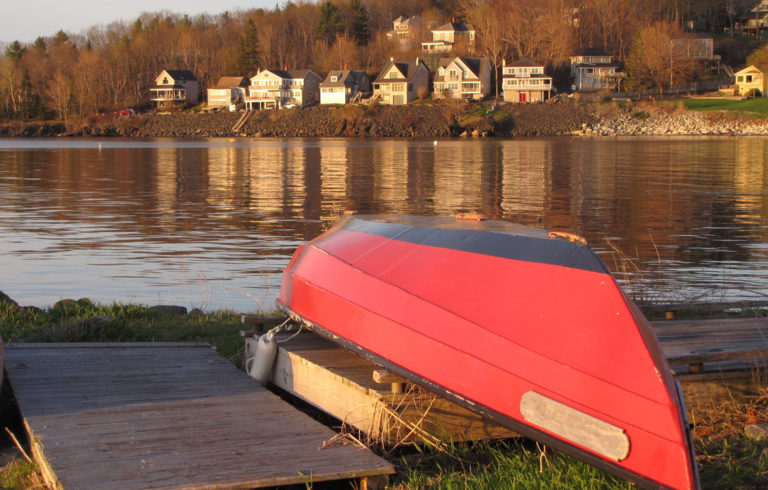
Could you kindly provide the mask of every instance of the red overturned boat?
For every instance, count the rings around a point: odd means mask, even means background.
[[[430,390],[481,413],[518,432],[647,488],[699,488],[698,475],[681,394],[651,328],[632,301],[624,295],[601,260],[578,237],[495,221],[466,221],[453,218],[349,215],[329,231],[299,248],[284,272],[278,307],[315,331]]]

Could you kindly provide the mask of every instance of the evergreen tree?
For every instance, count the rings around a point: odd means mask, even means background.
[[[236,63],[236,68],[239,75],[250,76],[258,70],[261,62],[260,46],[258,38],[258,30],[252,18],[249,18],[247,22],[242,36],[240,40],[238,53]]]
[[[25,49],[17,39],[11,43],[7,48],[5,52],[5,56],[8,57],[13,64],[16,65],[24,54]]]
[[[369,20],[367,11],[365,7],[361,5],[359,0],[352,0],[350,7],[352,15],[351,36],[355,41],[358,46],[362,46],[367,45],[371,38],[371,33],[369,25]]]
[[[324,39],[328,44],[332,44],[335,39],[337,34],[343,30],[343,24],[341,20],[340,12],[336,6],[329,0],[318,7],[318,20],[316,28],[316,33],[319,39]]]

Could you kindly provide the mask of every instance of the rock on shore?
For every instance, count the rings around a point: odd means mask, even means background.
[[[150,113],[133,116],[117,116],[105,115],[93,118],[79,128],[66,131],[61,123],[11,123],[0,126],[0,136],[58,136],[187,137],[384,137],[388,138],[478,136],[524,137],[572,134],[593,136],[650,135],[768,135],[768,120],[738,116],[731,113],[690,111],[670,105],[645,103],[629,105],[579,103],[568,99],[557,99],[543,104],[471,104],[455,101],[398,106],[374,105],[323,106],[252,112],[243,126],[234,129],[244,112],[177,112],[165,114]]]
[[[599,136],[641,136],[645,135],[662,136],[713,135],[768,135],[768,120],[735,116],[731,114],[690,111],[661,106],[640,106],[625,108],[613,108],[596,115],[596,122],[592,124],[583,124],[581,129],[576,134]]]

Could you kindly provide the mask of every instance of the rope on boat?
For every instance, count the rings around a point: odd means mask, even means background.
[[[291,322],[292,318],[289,317],[283,322],[279,325],[267,331],[264,335],[270,336],[267,338],[273,338],[279,333]],[[298,331],[286,339],[278,340],[278,343],[285,343],[291,340],[297,336],[304,329],[304,325],[300,323]]]

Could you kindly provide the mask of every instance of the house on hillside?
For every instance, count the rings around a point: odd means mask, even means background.
[[[504,100],[508,102],[543,102],[550,98],[552,90],[552,78],[546,75],[544,69],[544,65],[535,62],[526,58],[522,58],[508,65],[504,60],[502,67],[502,83],[501,87]]]
[[[472,25],[461,22],[455,22],[453,21],[432,29],[432,41],[425,42],[421,42],[422,50],[425,54],[446,53],[450,53],[458,46],[466,47],[470,54],[474,49],[476,31]]]
[[[426,96],[429,92],[429,71],[424,62],[417,58],[414,62],[393,61],[392,57],[374,81],[373,88],[373,98],[382,104],[401,105],[409,103],[417,98]]]
[[[248,78],[235,76],[233,77],[221,77],[213,88],[207,89],[207,104],[209,108],[224,107],[228,107],[231,105],[236,105],[243,102],[246,95],[247,88],[249,84]]]
[[[690,59],[700,62],[703,67],[709,69],[715,69],[719,67],[721,56],[714,53],[714,39],[710,36],[699,34],[691,34],[684,37],[670,40],[670,48],[673,59]]]
[[[764,96],[766,87],[764,72],[753,65],[750,65],[734,74],[736,89],[738,95],[743,96],[753,95]]]
[[[326,78],[320,85],[320,104],[346,104],[366,94],[370,95],[372,88],[371,81],[365,71],[353,70],[335,70],[329,72]]]
[[[200,83],[191,71],[185,70],[163,70],[158,76],[155,81],[155,85],[150,88],[150,99],[154,107],[158,108],[169,107],[176,105],[187,104],[196,104],[199,102],[201,93]]]
[[[271,109],[276,108],[303,107],[314,104],[319,103],[319,88],[321,77],[308,69],[300,70],[261,70],[251,78],[247,96],[244,101],[248,110]]]
[[[746,16],[739,21],[739,27],[743,33],[753,35],[757,32],[764,30],[768,27],[768,0],[760,0],[756,5],[747,12]]]
[[[409,18],[402,16],[399,17],[393,21],[393,30],[386,33],[387,38],[391,40],[396,40],[399,44],[401,49],[410,49],[413,40],[419,37],[424,26],[421,16],[416,15]]]
[[[572,90],[582,92],[590,92],[604,90],[617,90],[621,81],[625,77],[620,64],[612,61],[613,57],[598,48],[588,48],[581,53],[570,57],[570,65],[572,81]]]
[[[434,78],[434,98],[450,97],[471,100],[481,100],[491,93],[492,69],[490,61],[485,58],[455,57],[457,58],[442,58],[438,65],[438,71]]]

